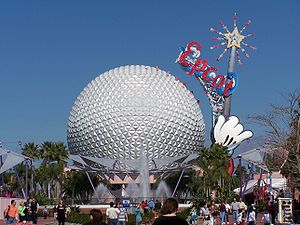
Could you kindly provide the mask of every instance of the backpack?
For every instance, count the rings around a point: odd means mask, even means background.
[[[8,209],[6,213],[4,210],[4,218],[6,218],[7,220],[8,216],[8,213],[10,209],[10,205],[8,205]]]

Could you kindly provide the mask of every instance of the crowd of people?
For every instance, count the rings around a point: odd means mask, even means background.
[[[241,197],[238,202],[236,198],[229,204],[224,198],[219,205],[213,201],[209,203],[204,203],[198,212],[194,206],[191,210],[190,215],[190,224],[195,225],[193,224],[198,224],[198,218],[201,217],[203,222],[201,223],[204,225],[212,225],[216,224],[216,219],[219,218],[219,220],[222,225],[229,224],[229,215],[233,215],[233,224],[236,225],[245,225],[243,224],[253,225],[258,223],[258,220],[262,221],[266,225],[275,224],[275,217],[270,215],[272,214],[269,209],[265,211],[262,217],[258,218],[254,204],[248,207],[242,199]]]
[[[154,221],[158,216],[158,214],[161,209],[162,204],[157,199],[155,203],[152,198],[150,201],[145,200],[145,201],[140,202],[142,203],[136,205],[132,208],[129,211],[135,215],[135,221],[136,225],[142,224],[146,223],[144,218],[146,214],[148,216],[149,224],[153,224],[149,222]],[[106,211],[106,223],[110,225],[126,225],[128,221],[128,210],[124,207],[122,203],[119,203],[115,205],[113,202],[110,202],[110,206]]]
[[[234,198],[230,205],[224,198],[218,205],[213,201],[208,203],[204,202],[200,207],[192,206],[187,220],[177,216],[178,206],[177,200],[173,198],[167,198],[163,204],[157,200],[143,201],[139,204],[133,206],[130,211],[120,202],[116,204],[112,202],[106,210],[106,218],[105,222],[101,211],[97,209],[92,209],[90,213],[90,222],[84,225],[126,225],[129,220],[129,213],[133,213],[135,216],[135,225],[165,225],[170,224],[175,225],[179,224],[184,225],[196,225],[202,222],[203,225],[215,225],[218,217],[218,219],[222,225],[229,224],[229,215],[232,215],[234,225],[242,225],[246,224],[251,225],[257,224],[258,220],[259,219],[263,220],[265,225],[275,224],[274,219],[275,219],[270,210],[265,211],[261,218],[257,217],[256,210],[254,204],[248,207],[243,200]],[[10,205],[7,206],[4,212],[5,217],[7,220],[7,224],[13,224],[17,222],[32,222],[33,224],[37,224],[37,217],[38,203],[34,198],[26,202],[20,201],[18,208],[15,200],[12,200]],[[54,216],[58,221],[58,225],[64,225],[68,212],[63,200],[61,200],[54,208]],[[44,218],[47,218],[48,214],[48,209],[46,206],[43,211]]]
[[[4,211],[4,217],[6,220],[8,225],[9,224],[14,224],[18,222],[22,222],[24,223],[29,222],[35,224],[37,224],[38,215],[38,211],[39,205],[35,198],[31,198],[28,202],[21,201],[19,202],[19,206],[17,206],[17,202],[15,200],[11,200],[11,204],[6,207]],[[58,220],[58,224],[60,225],[64,225],[66,217],[67,217],[67,209],[64,204],[62,199],[54,208],[54,217]],[[49,212],[47,206],[45,206],[42,212],[43,214],[44,219],[47,219]]]
[[[25,222],[30,221],[34,224],[37,224],[37,216],[38,204],[35,198],[31,199],[27,202],[21,201],[17,207],[16,202],[15,200],[11,200],[11,204],[6,207],[4,211],[4,216],[7,220],[7,224],[13,224],[17,222]]]
[[[177,216],[176,214],[178,210],[178,203],[176,199],[172,198],[168,198],[163,204],[159,202],[154,203],[152,199],[151,202],[143,201],[135,207],[134,214],[135,212],[135,225],[170,225],[168,224],[176,225],[197,225],[199,222],[200,217],[203,225],[212,225],[216,224],[217,216],[222,225],[229,224],[229,215],[233,214],[233,225],[242,225],[246,224],[251,225],[257,224],[258,219],[254,205],[252,205],[249,208],[241,198],[238,202],[235,198],[230,204],[224,200],[219,204],[217,204],[213,201],[209,203],[206,203],[198,210],[196,206],[192,206],[188,220]],[[128,221],[127,211],[120,202],[116,206],[112,201],[109,208],[106,211],[106,223],[101,223],[101,225],[107,224],[110,225],[126,225]],[[261,219],[265,225],[271,225],[271,214],[266,210]],[[92,222],[86,225],[92,225],[97,222],[93,220],[94,216],[92,214],[95,210],[91,210],[91,215]],[[147,214],[147,218],[143,216]],[[101,215],[101,212],[97,213]]]
[[[170,225],[168,224],[177,225],[188,225],[188,223],[185,219],[176,216],[178,209],[178,203],[176,199],[172,198],[168,198],[163,204],[157,200],[154,202],[153,200],[147,201],[148,200],[143,201],[139,204],[134,207],[135,221],[135,225]],[[109,208],[106,211],[106,224],[111,225],[125,225],[128,221],[128,214],[127,210],[123,207],[122,203],[118,203],[116,207],[112,201]],[[91,219],[94,217],[90,213]],[[89,223],[85,225],[93,225]]]

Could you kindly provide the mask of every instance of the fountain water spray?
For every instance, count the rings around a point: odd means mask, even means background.
[[[140,166],[140,191],[141,191],[140,193],[143,201],[144,200],[149,200],[150,194],[150,189],[149,174],[149,170],[148,161],[146,156],[144,152],[145,151],[141,151]]]
[[[107,203],[115,200],[114,197],[108,189],[103,183],[100,183],[97,187],[95,191],[97,192],[93,194],[91,202],[93,203],[94,202],[99,200],[99,201],[103,203],[105,202]]]

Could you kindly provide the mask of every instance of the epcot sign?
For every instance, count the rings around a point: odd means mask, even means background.
[[[209,99],[209,102],[212,107],[214,116],[219,116],[223,110],[224,102],[224,97],[230,96],[236,89],[238,85],[238,78],[236,74],[232,72],[228,72],[227,76],[219,74],[219,75],[216,74],[217,70],[216,68],[208,65],[208,61],[200,58],[200,53],[201,45],[197,42],[189,42],[185,48],[181,48],[181,52],[177,60],[176,60],[187,73],[189,75],[194,75],[199,81],[202,85]],[[229,80],[229,82],[226,81]]]

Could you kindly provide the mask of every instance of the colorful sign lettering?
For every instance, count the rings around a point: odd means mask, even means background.
[[[220,115],[223,109],[224,101],[224,97],[230,96],[236,89],[238,85],[238,78],[236,74],[232,72],[228,72],[227,76],[221,74],[217,74],[217,69],[214,67],[208,65],[208,61],[200,58],[200,53],[201,45],[197,42],[189,42],[185,48],[181,48],[181,52],[177,60],[177,61],[188,75],[194,75],[199,81],[202,85],[208,97],[213,110],[214,115],[216,116]]]

